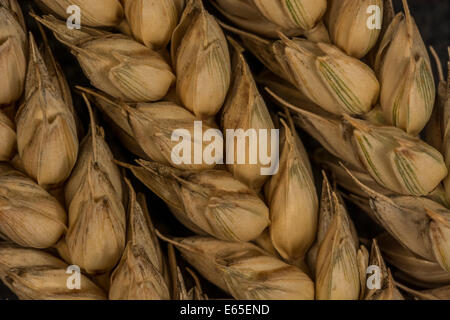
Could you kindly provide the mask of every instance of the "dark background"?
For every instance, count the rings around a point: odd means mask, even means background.
[[[424,41],[427,46],[432,45],[437,51],[446,72],[448,56],[447,49],[450,30],[448,20],[449,16],[450,0],[408,0],[409,6],[423,37]],[[78,85],[89,86],[89,82],[82,74],[76,61],[65,48],[50,37],[52,46],[58,60],[63,67],[66,75],[71,86]],[[156,204],[157,210],[152,211],[152,218],[165,220],[169,219],[169,225],[178,223],[168,216],[167,210],[159,210],[164,207],[159,199],[152,195],[147,193],[149,196],[149,203]],[[0,281],[0,300],[5,299],[15,299],[15,297]],[[39,39],[37,28],[33,21],[30,17],[26,17],[29,30]],[[33,1],[29,0],[18,0],[22,7],[25,15]],[[74,94],[74,102],[76,110],[85,110],[77,94]],[[394,4],[397,12],[402,9],[402,4],[401,0],[394,0]],[[434,59],[432,59],[433,68],[435,69]],[[84,119],[82,114],[83,122],[87,123]],[[205,283],[207,290],[209,286]],[[164,226],[159,227],[164,230]],[[137,188],[143,188],[138,185]],[[434,76],[437,77],[436,71]],[[159,222],[156,222],[157,227]]]

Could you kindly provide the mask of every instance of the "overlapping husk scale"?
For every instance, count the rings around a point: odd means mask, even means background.
[[[130,182],[127,180],[129,194],[128,211],[127,244],[121,259],[111,276],[111,283],[109,291],[109,298],[113,300],[150,300],[169,299],[170,297],[168,286],[164,277],[166,265],[152,224],[147,209],[145,196],[141,194],[137,196]]]
[[[93,282],[86,275],[80,274],[79,283],[79,289],[71,289],[68,285],[69,281],[67,271],[70,266],[58,258],[46,252],[29,248],[25,248],[4,241],[0,245],[0,278],[20,299],[27,300],[106,300],[105,293]]]
[[[0,101],[0,106],[13,103],[19,99],[23,92],[26,73],[28,50],[27,38],[23,15],[19,6],[16,0],[2,0],[0,3],[0,72],[2,76],[1,80]]]
[[[78,153],[78,144],[77,129],[69,92],[67,95],[57,76],[55,66],[51,64],[51,56],[45,60],[39,50],[32,34],[29,38],[30,48],[29,61],[24,100],[17,113],[15,119],[17,127],[17,138],[18,152],[27,173],[41,185],[45,186],[61,184],[68,178],[75,164]],[[50,49],[45,47],[46,56],[51,55]]]
[[[91,118],[91,126],[88,134],[81,143],[80,154],[76,165],[65,187],[65,199],[69,217],[69,227],[65,239],[67,245],[70,261],[74,264],[78,265],[89,273],[100,273],[111,270],[116,264],[122,255],[125,246],[126,228],[126,217],[123,202],[123,191],[121,175],[117,166],[113,161],[113,156],[104,138],[104,132],[102,128],[97,126],[89,102],[85,96]]]

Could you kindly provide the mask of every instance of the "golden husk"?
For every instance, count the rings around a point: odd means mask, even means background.
[[[365,295],[365,300],[403,300],[403,298],[396,286],[390,270],[385,264],[384,260],[382,256],[376,240],[374,239],[372,243],[369,265],[378,267],[380,271],[380,289],[373,289],[367,288],[367,291]],[[366,286],[366,283],[363,284]]]
[[[285,73],[289,75],[288,79],[307,97],[313,102],[327,111],[337,115],[344,114],[360,115],[370,111],[378,99],[380,87],[374,72],[366,65],[357,59],[348,56],[335,46],[324,43],[317,43],[297,38],[289,39],[282,35],[282,39],[274,44],[275,57],[284,68]]]
[[[320,39],[325,42],[329,42],[329,37],[328,32],[320,20],[326,11],[327,5],[326,1],[322,0],[268,1],[222,0],[215,0],[211,2],[221,14],[234,24],[245,30],[265,37],[274,39],[278,38],[278,33],[280,32],[288,36],[297,36],[304,35],[310,39],[315,38]]]
[[[69,213],[69,229],[66,236],[66,240],[72,263],[78,265],[89,273],[102,273],[114,267],[122,255],[125,246],[126,226],[125,211],[122,202],[123,196],[121,175],[113,159],[110,149],[104,140],[104,133],[102,129],[96,126],[89,104],[85,96],[91,115],[91,128],[81,145],[81,150],[77,164],[71,176],[66,185],[65,192],[66,203]]]
[[[364,171],[364,167],[357,154],[355,153],[353,144],[351,140],[351,133],[340,118],[336,116],[321,110],[320,109],[315,112],[311,112],[293,105],[283,99],[268,89],[269,94],[281,105],[288,108],[293,111],[293,119],[295,123],[309,134],[315,139],[330,153],[357,168]]]
[[[163,48],[167,45],[171,38],[173,31],[177,26],[180,14],[177,7],[176,0],[125,0],[124,3],[125,14],[135,38],[149,47],[154,48]]]
[[[237,299],[249,300],[314,300],[314,284],[306,274],[298,268],[287,264],[276,258],[266,254],[263,250],[249,243],[228,242],[205,237],[193,237],[170,240],[182,254],[183,258],[191,264],[204,277]]]
[[[393,127],[384,127],[372,125],[367,122],[358,120],[347,116],[345,118],[352,128],[354,145],[357,152],[366,169],[375,180],[382,186],[398,193],[410,195],[427,195],[435,189],[438,185],[447,175],[447,169],[444,162],[443,156],[435,149],[418,138],[412,137],[400,129]],[[427,174],[423,175],[425,169]]]
[[[323,197],[322,195],[321,210],[317,243],[318,248],[315,268],[316,278],[316,299],[321,300],[357,300],[360,295],[360,265],[357,254],[357,242],[355,242],[353,227],[352,223],[344,207],[335,192],[332,191],[325,176],[324,181]]]
[[[370,6],[377,6],[380,10],[380,14],[379,18],[383,21],[383,0],[331,0],[329,3],[328,25],[333,43],[339,47],[349,55],[359,59],[365,56],[376,44],[379,36],[381,32],[381,28],[376,28],[370,29],[367,25],[370,15],[366,12]]]
[[[111,276],[111,285],[109,295],[109,300],[153,300],[170,299],[169,291],[163,277],[153,264],[145,249],[140,245],[130,241],[127,245],[121,260]]]
[[[195,163],[194,151],[199,147],[203,156],[211,143],[202,139],[205,132],[215,127],[214,123],[201,123],[202,130],[197,134],[195,128],[195,121],[197,120],[193,114],[184,108],[172,102],[140,103],[133,105],[129,105],[100,93],[87,89],[79,88],[91,95],[98,106],[118,128],[122,140],[131,151],[139,156],[143,154],[144,158],[173,166],[180,169],[188,169],[193,170],[210,169],[216,166],[215,161],[211,162],[204,158],[199,163]],[[175,148],[186,141],[190,144],[191,148],[190,158],[185,161],[185,154],[180,154],[181,150],[176,153]],[[181,143],[179,137],[172,139],[176,130],[181,130],[189,132],[189,137],[183,137]],[[219,148],[213,157],[219,161],[222,161],[223,150]],[[212,143],[221,145],[221,136]]]
[[[2,1],[0,4],[0,73],[2,76],[0,84],[2,89],[0,91],[0,106],[14,103],[19,99],[23,92],[26,75],[27,59],[27,39],[23,23],[23,19],[19,7],[17,13],[12,10],[11,4],[18,6],[15,2]]]
[[[76,5],[80,8],[81,16],[81,26],[100,27],[109,27],[118,26],[124,17],[124,11],[119,0],[104,0],[100,1],[82,0],[35,0],[39,3],[45,6],[45,8],[50,10],[62,18],[67,19],[71,15],[67,12],[67,8],[72,5]]]
[[[279,170],[270,180],[266,185],[266,197],[270,210],[270,216],[271,224],[269,228],[273,245],[284,259],[289,261],[293,261],[304,257],[307,251],[315,239],[316,235],[318,216],[318,199],[311,167],[306,151],[294,128],[289,128],[283,120],[282,122],[284,129],[284,140],[281,141],[282,149],[279,163]]]
[[[187,4],[179,24],[173,34],[171,45],[172,62],[177,75],[177,93],[186,108],[199,117],[204,118],[212,117],[220,110],[227,94],[231,79],[231,69],[229,52],[227,42],[222,30],[213,16],[205,10],[200,0],[190,0]]]
[[[449,241],[450,210],[435,202],[430,199],[422,197],[406,196],[387,196],[380,194],[366,186],[353,177],[358,184],[370,197],[370,206],[372,210],[371,216],[389,232],[394,238],[411,251],[425,259],[432,261],[437,261],[443,269],[449,270],[449,265],[448,260],[450,256]]]
[[[25,247],[42,248],[46,248],[50,247],[56,243],[66,230],[66,224],[67,218],[66,213],[61,205],[46,191],[32,180],[21,173],[13,169],[8,164],[0,164],[0,234],[20,245]]]
[[[450,286],[444,286],[433,289],[423,290],[414,290],[405,286],[405,285],[398,284],[399,288],[400,288],[415,299],[418,300],[449,300],[450,298]]]
[[[126,101],[137,102],[157,101],[164,97],[175,80],[170,66],[162,54],[151,49],[125,35],[114,34],[86,27],[79,30],[67,30],[65,23],[56,19],[52,16],[35,17],[38,21],[53,31],[57,39],[69,47],[77,58],[85,74],[89,79],[93,86],[115,97]]]
[[[446,271],[436,262],[424,259],[414,254],[403,246],[387,233],[384,233],[376,238],[386,261],[398,269],[403,272],[405,280],[410,283],[423,287],[436,287],[436,285],[446,285],[450,284],[450,273]]]
[[[425,126],[432,114],[435,98],[435,85],[428,53],[416,24],[410,13],[406,0],[402,0],[406,14],[399,13],[390,24],[379,47],[376,59],[375,66],[381,85],[380,101],[385,119],[392,125],[400,128],[413,135],[417,135]]]
[[[13,122],[6,116],[4,112],[0,108],[0,138],[1,136],[0,143],[0,161],[9,161],[12,157],[16,149],[16,137],[15,126]]]
[[[0,245],[0,277],[5,285],[11,289],[20,299],[25,300],[106,300],[105,293],[88,278],[84,275],[80,273],[80,289],[69,289],[68,284],[70,274],[67,273],[68,264],[46,252],[34,249],[23,248],[9,243],[2,242]]]
[[[18,152],[28,174],[40,184],[44,186],[60,184],[68,178],[76,162],[78,151],[78,144],[77,129],[73,109],[69,104],[67,94],[59,84],[55,74],[50,74],[49,69],[54,67],[45,63],[50,61],[45,61],[39,51],[32,35],[30,33],[30,56],[25,91],[25,101],[20,107],[16,115]]]
[[[153,162],[138,160],[142,168],[127,165],[138,178],[149,188],[165,201],[177,219],[188,228],[199,234],[209,234],[219,239],[231,241],[249,241],[257,238],[269,224],[269,209],[256,193],[239,181],[232,177],[230,173],[222,170],[184,171],[179,170]]]
[[[266,105],[258,90],[250,69],[243,55],[242,50],[233,40],[229,41],[235,45],[235,51],[233,63],[233,71],[234,79],[227,98],[224,105],[221,117],[222,129],[225,135],[227,130],[237,130],[242,129],[244,133],[248,130],[256,130],[258,133],[260,129],[268,131],[265,141],[261,141],[257,139],[258,146],[254,152],[259,155],[259,145],[264,142],[267,146],[267,151],[271,150],[271,130],[275,128]],[[240,138],[235,139],[233,154],[234,154],[233,164],[228,164],[228,170],[232,173],[234,177],[246,184],[255,191],[259,191],[270,176],[261,174],[261,168],[268,166],[263,164],[257,158],[256,164],[250,164],[250,158],[252,157],[250,143],[246,143],[245,150],[238,150],[239,144],[235,142]],[[245,152],[245,164],[238,164],[238,152]],[[228,149],[225,154],[228,154]]]

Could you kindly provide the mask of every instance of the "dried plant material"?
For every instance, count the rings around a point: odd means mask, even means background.
[[[283,67],[294,85],[307,97],[313,102],[329,112],[338,115],[345,113],[355,115],[363,114],[371,110],[373,105],[377,102],[379,94],[379,84],[374,72],[366,65],[357,59],[348,56],[335,46],[324,43],[317,43],[297,38],[289,39],[281,34],[281,40],[274,44],[274,50],[277,60]]]
[[[0,277],[5,285],[9,288],[22,300],[102,300],[106,299],[104,292],[92,282],[89,278],[82,274],[80,274],[79,288],[69,288],[70,275],[67,272],[69,266],[61,260],[46,252],[34,249],[24,248],[8,243],[2,242],[0,245]],[[70,283],[72,285],[77,283]]]
[[[446,271],[436,262],[424,259],[416,255],[396,241],[394,238],[387,233],[385,233],[377,237],[378,242],[382,251],[383,255],[387,262],[388,262],[400,270],[409,277],[408,281],[421,286],[435,287],[437,285],[445,285],[450,284],[450,273]]]
[[[410,195],[427,195],[436,188],[441,181],[447,176],[447,170],[443,157],[438,151],[419,139],[411,136],[399,129],[394,127],[383,127],[371,125],[369,123],[345,116],[346,121],[353,129],[353,138],[355,148],[370,175],[382,186],[398,193]],[[426,170],[427,174],[421,174]]]
[[[369,264],[371,268],[373,266],[380,268],[378,270],[373,272],[379,272],[379,279],[375,274],[374,280],[379,282],[378,284],[372,283],[374,288],[368,288],[365,296],[365,300],[403,300],[402,296],[396,287],[395,283],[390,270],[386,266],[382,256],[376,240],[374,238],[372,245]],[[368,273],[367,278],[367,282],[371,281],[370,276],[374,276]],[[376,286],[379,285],[379,288]]]
[[[131,150],[138,154],[142,152],[149,159],[183,169],[197,170],[214,168],[217,162],[223,161],[223,150],[219,147],[211,151],[211,146],[222,145],[221,136],[213,142],[203,141],[204,134],[209,130],[220,131],[212,127],[215,124],[197,123],[194,115],[184,108],[171,102],[139,103],[133,106],[124,103],[101,94],[97,94],[91,90],[80,88],[93,96],[97,105],[121,130],[126,138],[124,142],[132,141]],[[195,153],[199,148],[201,155],[209,155],[217,161],[210,161],[206,158],[197,162]],[[184,149],[180,150],[180,146],[187,143],[190,147],[190,154],[184,154]],[[175,134],[181,129],[185,132],[181,137]]]
[[[20,24],[23,30],[26,31],[26,26],[24,17],[20,6],[17,0],[0,0],[0,6],[4,7],[4,8],[8,9],[13,16]]]
[[[177,26],[180,14],[177,7],[177,0],[123,0],[125,12],[125,14],[134,37],[147,46],[153,48],[163,48],[167,45],[171,38],[173,31]]]
[[[297,106],[301,106],[301,109],[311,112],[316,113],[320,113],[322,109],[307,98],[304,94],[288,81],[276,75],[268,70],[263,70],[255,79],[259,86],[265,88],[269,91],[280,97],[292,105]],[[284,108],[285,106],[269,94],[268,97],[276,104]]]
[[[357,259],[359,272],[360,286],[360,291],[359,300],[361,300],[365,297],[366,293],[366,274],[369,263],[369,253],[367,249],[364,245],[361,245],[357,252]]]
[[[44,8],[48,9],[62,18],[67,19],[70,15],[67,9],[72,5],[75,5],[79,7],[81,12],[81,25],[93,27],[109,27],[118,26],[124,18],[124,11],[120,2],[120,0],[104,0],[100,1],[80,0],[35,0],[38,4],[46,6]]]
[[[77,86],[76,88],[88,95],[90,100],[94,102],[95,106],[100,109],[105,119],[121,142],[129,151],[141,158],[147,159],[148,157],[142,149],[137,141],[132,128],[128,120],[127,113],[124,108],[124,104],[110,96],[87,88]]]
[[[385,119],[392,125],[400,128],[413,135],[417,135],[425,126],[432,114],[435,98],[435,86],[429,56],[418,29],[408,7],[407,1],[403,0],[405,14],[399,13],[390,24],[385,34],[378,50],[375,65],[380,80],[381,88],[380,101]]]
[[[248,31],[270,38],[277,38],[277,31],[280,31],[290,36],[299,35],[302,33],[302,29],[296,28],[293,30],[284,30],[279,26],[272,22],[267,20],[259,10],[253,4],[248,1],[236,0],[213,0],[211,2],[220,13],[234,24]]]
[[[66,230],[66,223],[67,219],[65,211],[58,202],[45,190],[29,178],[5,164],[0,164],[0,234],[20,245],[25,247],[42,248],[46,248],[50,247],[56,243]]]
[[[376,17],[383,21],[383,0],[332,0],[329,4],[328,26],[333,43],[339,47],[349,55],[359,59],[365,56],[376,44],[382,28],[374,25],[373,29],[368,27],[368,23],[371,14],[366,13],[371,6],[376,6],[380,11],[380,15]]]
[[[253,1],[233,0],[214,0],[212,3],[220,13],[230,21],[241,28],[250,32],[269,38],[278,38],[278,32],[291,36],[297,36],[304,35],[309,38],[317,38],[325,41],[329,41],[328,31],[320,20],[326,11],[327,5],[326,1],[322,0],[317,1],[303,0],[263,1],[257,0]]]
[[[228,242],[206,237],[192,237],[190,238],[180,238],[169,240],[181,253],[184,259],[194,266],[199,273],[208,280],[237,299],[250,300],[314,300],[314,284],[306,274],[297,267],[289,265],[274,257],[266,254],[263,250],[252,244],[248,243]]]
[[[0,3],[0,73],[2,77],[0,82],[2,90],[0,90],[0,106],[10,104],[18,100],[22,94],[24,87],[24,83],[26,75],[27,55],[27,39],[24,27],[22,14],[15,0],[2,0]],[[13,11],[14,7],[18,11]]]
[[[183,171],[154,162],[139,160],[140,167],[125,165],[150,189],[165,201],[177,219],[188,228],[200,235],[209,234],[219,239],[231,241],[250,241],[257,238],[269,224],[269,210],[263,201],[259,198],[257,194],[232,176],[229,172],[221,170]]]
[[[127,237],[127,241],[142,247],[157,271],[162,275],[167,273],[165,262],[154,227],[150,218],[145,196],[141,193],[136,196],[136,194],[132,186],[128,180],[126,180],[129,192],[128,215]]]
[[[320,207],[318,219],[318,224],[315,242],[308,252],[307,257],[307,262],[310,269],[316,274],[317,258],[318,251],[321,245],[330,226],[333,217],[338,209],[346,210],[345,207],[340,208],[341,204],[334,202],[335,198],[333,196],[334,193],[326,175],[323,172],[323,177],[321,194],[320,201]]]
[[[274,246],[272,242],[269,229],[266,229],[257,239],[252,242],[265,251],[269,254],[273,255],[274,257],[281,258],[278,252]]]
[[[450,298],[450,286],[444,286],[433,289],[425,290],[414,290],[406,286],[399,283],[397,283],[398,287],[402,290],[408,294],[412,296],[417,300],[449,300]]]
[[[334,191],[332,191],[325,176],[321,205],[321,209],[317,241],[318,248],[315,268],[316,276],[316,299],[321,300],[357,300],[360,295],[360,275],[357,248],[352,229],[354,228],[345,208]]]
[[[55,67],[47,64],[49,61],[44,60],[35,42],[34,38],[30,33],[30,56],[25,91],[25,100],[18,110],[16,117],[18,151],[26,172],[41,185],[45,186],[60,184],[68,178],[75,164],[78,153],[78,141],[76,124],[73,109],[68,103],[67,92],[63,91],[55,74],[49,72],[49,69]]]
[[[324,15],[327,8],[327,0],[284,0],[280,1],[276,0],[253,0],[255,5],[263,15],[265,17],[270,21],[280,26],[284,29],[291,29],[300,28],[306,31],[314,28],[323,15]]]
[[[380,194],[369,188],[353,177],[358,184],[370,197],[370,206],[373,212],[371,216],[393,236],[398,241],[404,246],[416,254],[425,259],[438,262],[444,270],[450,270],[449,265],[450,248],[448,244],[450,240],[450,210],[435,202],[427,198],[410,196],[387,196]]]
[[[186,267],[186,271],[190,274],[194,281],[195,285],[187,292],[187,296],[190,297],[188,300],[209,300],[208,296],[204,293],[201,286],[200,281],[196,274],[191,269],[187,268]]]
[[[442,111],[439,115],[441,122],[442,145],[442,149],[447,167],[450,168],[450,61],[448,64],[448,77],[446,83],[441,79],[439,86],[439,101]],[[450,179],[447,175],[447,177],[444,181],[444,186],[446,194],[446,198],[449,203],[450,201]],[[449,51],[449,57],[450,55],[450,49]],[[441,78],[443,79],[443,75]]]
[[[281,141],[282,149],[280,160],[279,170],[270,180],[266,185],[265,193],[270,210],[270,216],[271,224],[269,228],[272,242],[280,255],[287,261],[293,261],[304,257],[307,251],[314,241],[316,236],[318,216],[318,199],[311,167],[306,151],[300,139],[296,133],[294,127],[289,128],[282,119],[281,122],[284,127],[284,140]]]
[[[261,152],[261,145],[265,142],[267,151],[272,150],[272,132],[271,130],[275,128],[266,105],[258,90],[250,69],[242,53],[243,49],[238,46],[231,38],[230,41],[235,47],[235,52],[233,62],[233,82],[223,108],[221,119],[221,127],[224,133],[228,130],[240,130],[244,134],[250,130],[256,133],[264,129],[267,133],[263,142],[260,134],[255,140],[256,148],[252,148],[251,143],[246,144],[245,150],[238,150],[240,144],[227,142],[226,145],[234,146],[234,150],[226,150],[226,154],[230,153],[234,155],[233,164],[227,166],[234,177],[243,182],[255,191],[259,191],[270,176],[261,174],[262,168],[267,167],[260,161],[260,157],[252,160],[252,157],[256,158]],[[238,156],[241,152],[245,152],[245,158],[243,164],[239,164]],[[233,135],[233,138],[239,142],[239,135],[236,139]],[[266,156],[270,158],[271,155],[267,154]]]
[[[199,117],[204,118],[212,117],[220,110],[227,94],[231,79],[231,70],[230,59],[227,42],[223,32],[213,16],[205,10],[200,0],[189,0],[183,13],[180,23],[173,33],[171,45],[172,62],[177,75],[177,93],[186,108]]]
[[[444,138],[446,130],[445,127],[448,126],[447,111],[446,112],[448,80],[444,76],[443,67],[440,58],[434,48],[430,46],[430,50],[434,58],[439,80],[437,90],[437,96],[431,117],[422,133],[424,141],[443,153],[445,158],[444,142]]]
[[[170,66],[166,61],[163,55],[124,35],[114,34],[85,27],[80,30],[67,30],[65,22],[58,20],[51,16],[38,17],[34,18],[53,31],[57,39],[69,47],[79,62],[83,71],[93,86],[115,97],[126,101],[137,102],[157,101],[164,97],[175,80]]]
[[[357,168],[364,170],[363,164],[359,159],[358,155],[355,153],[353,144],[351,140],[351,133],[342,121],[341,119],[331,114],[322,112],[313,113],[297,107],[291,104],[275,94],[272,91],[268,90],[269,94],[282,105],[288,108],[294,112],[293,119],[298,126],[299,126],[315,139],[329,152],[333,155],[341,159]]]
[[[332,173],[333,176],[338,184],[352,194],[362,197],[367,198],[367,193],[347,174],[346,168],[360,181],[365,185],[379,193],[386,195],[394,194],[393,192],[380,186],[371,176],[367,171],[356,168],[350,164],[344,163],[345,169],[341,164],[343,162],[323,149],[318,149],[314,154],[314,161],[320,164],[323,168]]]
[[[2,137],[0,141],[0,161],[7,161],[11,159],[16,149],[16,137],[15,126],[13,122],[7,117],[0,108],[0,137]]]
[[[169,291],[163,277],[160,272],[156,269],[146,251],[141,245],[136,244],[132,241],[129,241],[121,260],[111,276],[111,285],[109,293],[109,299],[114,300],[166,300],[170,299]]]
[[[89,133],[82,142],[78,162],[71,176],[66,185],[65,192],[66,203],[69,213],[69,228],[66,236],[66,240],[72,263],[78,265],[89,273],[102,273],[113,268],[121,257],[125,246],[126,226],[125,211],[122,202],[123,197],[121,176],[108,146],[104,140],[104,131],[96,125],[88,100],[84,95],[91,117],[91,127]]]

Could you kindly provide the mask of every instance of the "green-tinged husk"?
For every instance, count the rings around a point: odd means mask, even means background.
[[[87,27],[77,30],[68,30],[65,23],[51,16],[38,17],[34,16],[39,22],[53,31],[57,39],[69,47],[79,62],[83,71],[93,86],[115,97],[126,101],[139,102],[157,101],[164,97],[175,80],[170,66],[162,54],[151,49],[125,35],[111,33]]]
[[[289,39],[283,35],[280,41],[275,42],[273,49],[277,60],[283,67],[285,73],[290,76],[286,77],[307,97],[313,102],[329,112],[336,114],[346,114],[359,115],[370,111],[378,99],[380,87],[374,72],[366,65],[357,59],[348,56],[335,46],[324,43],[317,43],[297,38]]]
[[[413,135],[419,134],[431,117],[435,99],[435,86],[429,56],[418,29],[407,5],[407,1],[403,0],[405,14],[399,13],[393,20],[386,31],[377,53],[375,64],[375,69],[380,80],[381,87],[380,102],[384,117],[389,124],[400,128]]]
[[[349,55],[359,59],[365,56],[376,44],[379,36],[381,32],[381,28],[377,27],[374,21],[370,21],[374,24],[371,29],[367,25],[371,15],[375,15],[374,19],[380,19],[380,22],[383,21],[383,0],[331,0],[329,4],[328,24],[332,41],[345,52]],[[367,12],[368,8],[373,6],[381,11],[375,11]]]

